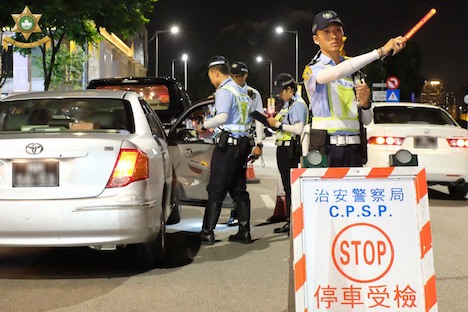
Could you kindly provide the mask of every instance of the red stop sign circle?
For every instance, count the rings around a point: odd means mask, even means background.
[[[355,282],[366,283],[372,282],[378,280],[387,274],[392,266],[394,259],[394,250],[392,242],[386,233],[375,225],[364,223],[356,223],[343,228],[336,236],[332,244],[332,258],[335,266],[340,273],[347,278]]]

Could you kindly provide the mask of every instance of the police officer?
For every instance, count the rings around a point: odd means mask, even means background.
[[[282,227],[274,229],[274,233],[289,233],[290,225],[289,221],[291,206],[291,193],[290,168],[297,168],[302,152],[300,145],[300,137],[304,127],[308,120],[308,108],[306,103],[302,97],[298,94],[297,83],[291,75],[286,73],[282,73],[275,77],[274,84],[274,94],[278,95],[284,103],[280,111],[273,117],[268,118],[268,122],[272,128],[276,129],[276,140],[277,150],[276,154],[277,160],[277,165],[280,173],[286,196],[287,223]]]
[[[244,89],[244,91],[249,97],[251,101],[251,105],[253,109],[263,114],[263,106],[261,96],[259,92],[255,89],[247,84],[246,81],[249,73],[248,66],[243,62],[238,61],[232,63],[231,66],[230,71],[232,79],[240,86]],[[264,131],[264,125],[259,121],[255,121],[256,141],[256,146],[252,152],[253,160],[259,158],[262,154]],[[227,226],[234,226],[238,224],[237,214],[236,209],[231,209],[230,217],[227,223]]]
[[[228,191],[235,202],[237,209],[239,224],[239,232],[229,237],[230,241],[238,242],[247,244],[252,242],[250,231],[250,198],[246,188],[246,162],[254,144],[253,138],[249,137],[248,130],[251,125],[252,120],[248,115],[251,110],[249,97],[240,86],[235,83],[229,75],[229,62],[222,56],[214,56],[208,60],[208,77],[216,89],[215,98],[214,116],[195,127],[198,132],[203,132],[210,128],[215,128],[215,140],[217,144],[212,157],[210,179],[207,189],[208,193],[208,200],[204,215],[202,229],[200,233],[190,237],[190,239],[199,241],[203,244],[211,245],[215,243],[214,229],[219,218],[223,201]]]
[[[378,59],[390,54],[394,55],[406,46],[406,40],[401,36],[391,39],[382,47],[356,57],[346,59],[340,53],[344,40],[343,23],[334,11],[326,10],[314,16],[312,29],[314,42],[321,48],[310,64],[306,66],[303,74],[304,82],[309,99],[312,116],[311,129],[322,130],[330,167],[361,167],[366,161],[366,139],[361,130],[363,126],[369,124],[372,119],[372,113],[370,99],[370,90],[363,80],[358,77],[357,72],[366,65]],[[317,135],[318,131],[310,136]]]

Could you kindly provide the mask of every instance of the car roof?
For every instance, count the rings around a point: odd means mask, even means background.
[[[85,98],[83,97],[96,98],[122,98],[131,91],[103,90],[76,90],[74,91],[49,91],[31,92],[19,93],[11,95],[6,97],[1,100],[3,102],[16,100],[39,99],[62,98],[74,98],[78,97]]]
[[[426,103],[403,102],[372,102],[373,106],[378,107],[422,107],[436,109],[441,109],[441,108],[435,105]]]
[[[90,89],[95,88],[100,86],[117,85],[123,85],[127,84],[131,85],[148,84],[157,84],[157,85],[171,83],[179,85],[179,82],[175,78],[169,77],[133,77],[120,77],[106,78],[94,79],[89,82],[88,87]]]

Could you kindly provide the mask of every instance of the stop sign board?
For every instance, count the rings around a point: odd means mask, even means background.
[[[395,90],[393,89],[398,89],[399,85],[400,87],[400,82],[398,78],[395,76],[390,76],[386,81],[387,88],[390,89]]]
[[[385,311],[437,312],[437,302],[433,261],[432,238],[430,227],[427,182],[424,168],[414,167],[365,168],[300,168],[291,170],[292,206],[291,220],[293,243],[292,257],[294,271],[295,311],[339,312],[346,311],[364,312]]]

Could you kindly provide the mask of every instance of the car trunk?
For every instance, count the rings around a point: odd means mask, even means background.
[[[0,198],[9,200],[81,198],[94,197],[102,193],[105,188],[114,167],[123,140],[121,135],[99,135],[92,137],[79,137],[72,135],[51,134],[40,136],[22,138],[18,135],[1,135],[0,168]],[[30,154],[40,150],[42,145],[42,152],[35,154]]]
[[[423,124],[419,125],[412,124],[409,128],[403,124],[381,124],[373,127],[374,131],[370,132],[368,129],[368,136],[372,135],[395,136],[411,137],[418,136],[430,136],[446,138],[457,137],[464,137],[466,133],[465,129],[455,127],[447,126],[439,125],[441,126],[433,125],[428,126]]]

